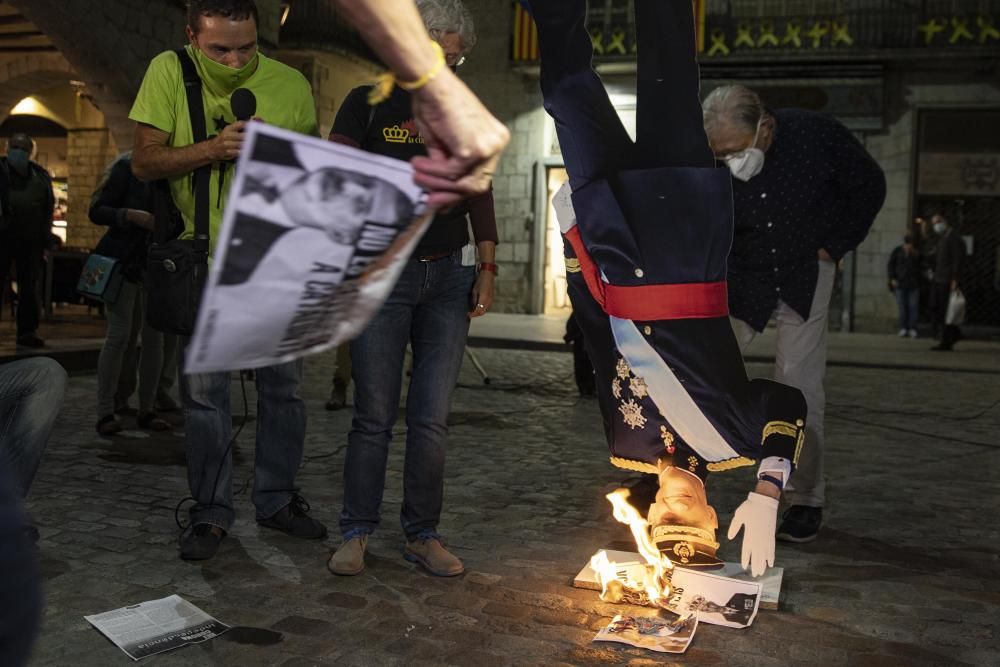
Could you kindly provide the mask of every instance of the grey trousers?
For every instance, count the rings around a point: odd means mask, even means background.
[[[823,507],[825,503],[824,457],[825,377],[827,354],[827,335],[829,306],[837,266],[831,262],[818,260],[820,265],[816,288],[808,319],[804,319],[783,301],[779,302],[774,314],[777,325],[775,380],[793,386],[803,392],[808,408],[806,436],[796,469],[785,489],[785,496],[790,504]],[[744,352],[757,333],[748,323],[732,317],[732,325],[741,348]]]
[[[134,345],[141,330],[142,343],[139,361],[139,411],[143,413],[152,412],[164,368],[165,336],[145,323],[142,285],[125,280],[117,301],[106,306],[107,328],[106,338],[98,360],[98,377],[97,414],[98,420],[114,412],[117,395],[122,403],[127,399],[134,386],[135,366],[127,360],[129,347]],[[123,372],[132,376],[122,378]],[[171,363],[170,374],[174,373]]]

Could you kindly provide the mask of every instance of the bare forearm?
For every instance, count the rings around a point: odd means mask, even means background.
[[[495,263],[496,259],[496,244],[492,241],[485,241],[477,243],[479,261],[485,263]]]
[[[202,166],[212,164],[214,160],[210,140],[182,147],[173,147],[151,144],[142,146],[136,145],[133,150],[132,165],[135,176],[142,181],[150,181],[189,174]]]
[[[334,0],[338,9],[361,34],[365,40],[395,74],[403,80],[416,80],[434,67],[437,57],[430,44],[427,32],[412,0]]]

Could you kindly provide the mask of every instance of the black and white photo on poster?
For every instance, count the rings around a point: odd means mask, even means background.
[[[359,333],[386,298],[410,253],[429,224],[430,216],[424,209],[424,192],[413,183],[410,164],[254,122],[250,123],[218,240],[194,335],[188,351],[187,373],[260,367],[287,361],[337,345]]]
[[[761,584],[753,581],[743,581],[686,568],[675,567],[671,577],[671,592],[666,604],[667,608],[681,615],[692,613],[697,615],[700,622],[734,628],[744,628],[751,625],[757,614],[761,597]]]

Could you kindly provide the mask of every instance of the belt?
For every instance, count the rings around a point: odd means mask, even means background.
[[[452,252],[448,252],[438,253],[429,255],[419,256],[414,257],[417,261],[424,262],[432,262],[440,260],[451,256]]]

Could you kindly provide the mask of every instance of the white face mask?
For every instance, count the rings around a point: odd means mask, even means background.
[[[939,223],[933,223],[933,228],[936,234],[940,235],[944,233],[947,227],[946,227],[945,223]]]
[[[763,115],[758,123],[752,144],[749,148],[724,158],[724,160],[731,171],[734,178],[746,182],[760,173],[764,165],[765,157],[764,151],[756,147],[763,118]]]

